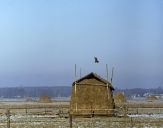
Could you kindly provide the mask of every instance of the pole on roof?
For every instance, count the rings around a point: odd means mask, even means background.
[[[76,71],[77,67],[75,63],[75,109],[77,113],[77,100],[76,93],[77,89],[76,85],[77,75]]]
[[[113,80],[114,70],[114,66],[112,69],[111,80],[111,84]]]
[[[106,64],[106,72],[107,82],[108,80],[108,64]]]
[[[77,74],[76,71],[77,73],[76,68],[77,67],[75,63],[75,82],[77,78],[76,79],[77,76]]]
[[[110,99],[109,94],[109,87],[108,82],[107,82],[106,86],[107,84],[107,90],[108,102],[109,104],[109,97]],[[106,64],[106,75],[107,79],[106,77],[107,80],[108,81],[108,64]],[[108,106],[109,106],[109,105],[108,104]],[[108,109],[109,109],[109,108],[108,107]]]
[[[82,76],[82,69],[80,67],[80,79]]]

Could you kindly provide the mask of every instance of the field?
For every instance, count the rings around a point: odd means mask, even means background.
[[[57,101],[59,102],[46,103],[30,102],[0,102],[0,128],[55,128],[69,128],[70,126],[70,120],[68,112],[69,110],[69,102],[61,102]],[[122,112],[120,111],[117,117],[89,117],[85,118],[77,117],[72,117],[72,127],[75,128],[163,128],[163,103],[161,102],[129,102],[124,105],[128,107],[127,112],[127,116],[121,116]]]

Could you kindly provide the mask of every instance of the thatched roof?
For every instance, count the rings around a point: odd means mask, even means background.
[[[106,87],[108,85],[113,91],[114,89],[111,83],[108,81],[104,79],[95,73],[92,72],[87,75],[79,79],[74,82],[73,83],[74,86],[75,82],[78,83],[83,80],[86,79],[94,78],[98,80],[99,81],[100,81],[105,84],[106,84]]]

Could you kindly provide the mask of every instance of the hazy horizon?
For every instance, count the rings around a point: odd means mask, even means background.
[[[37,86],[52,86],[56,85],[71,86],[74,79],[74,65],[77,64],[77,73],[79,78],[80,67],[82,70],[82,76],[91,72],[95,72],[105,78],[106,76],[105,65],[108,64],[109,72],[109,79],[110,79],[112,67],[115,67],[113,82],[113,87],[124,88],[152,88],[163,87],[163,37],[163,0],[101,0],[77,0],[79,1],[71,0],[34,0],[1,0],[0,3],[0,81],[0,87]],[[98,57],[100,63],[96,64],[94,62],[94,56]]]

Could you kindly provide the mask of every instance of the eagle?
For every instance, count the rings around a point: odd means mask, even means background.
[[[99,63],[99,61],[97,57],[94,57],[95,63]]]

